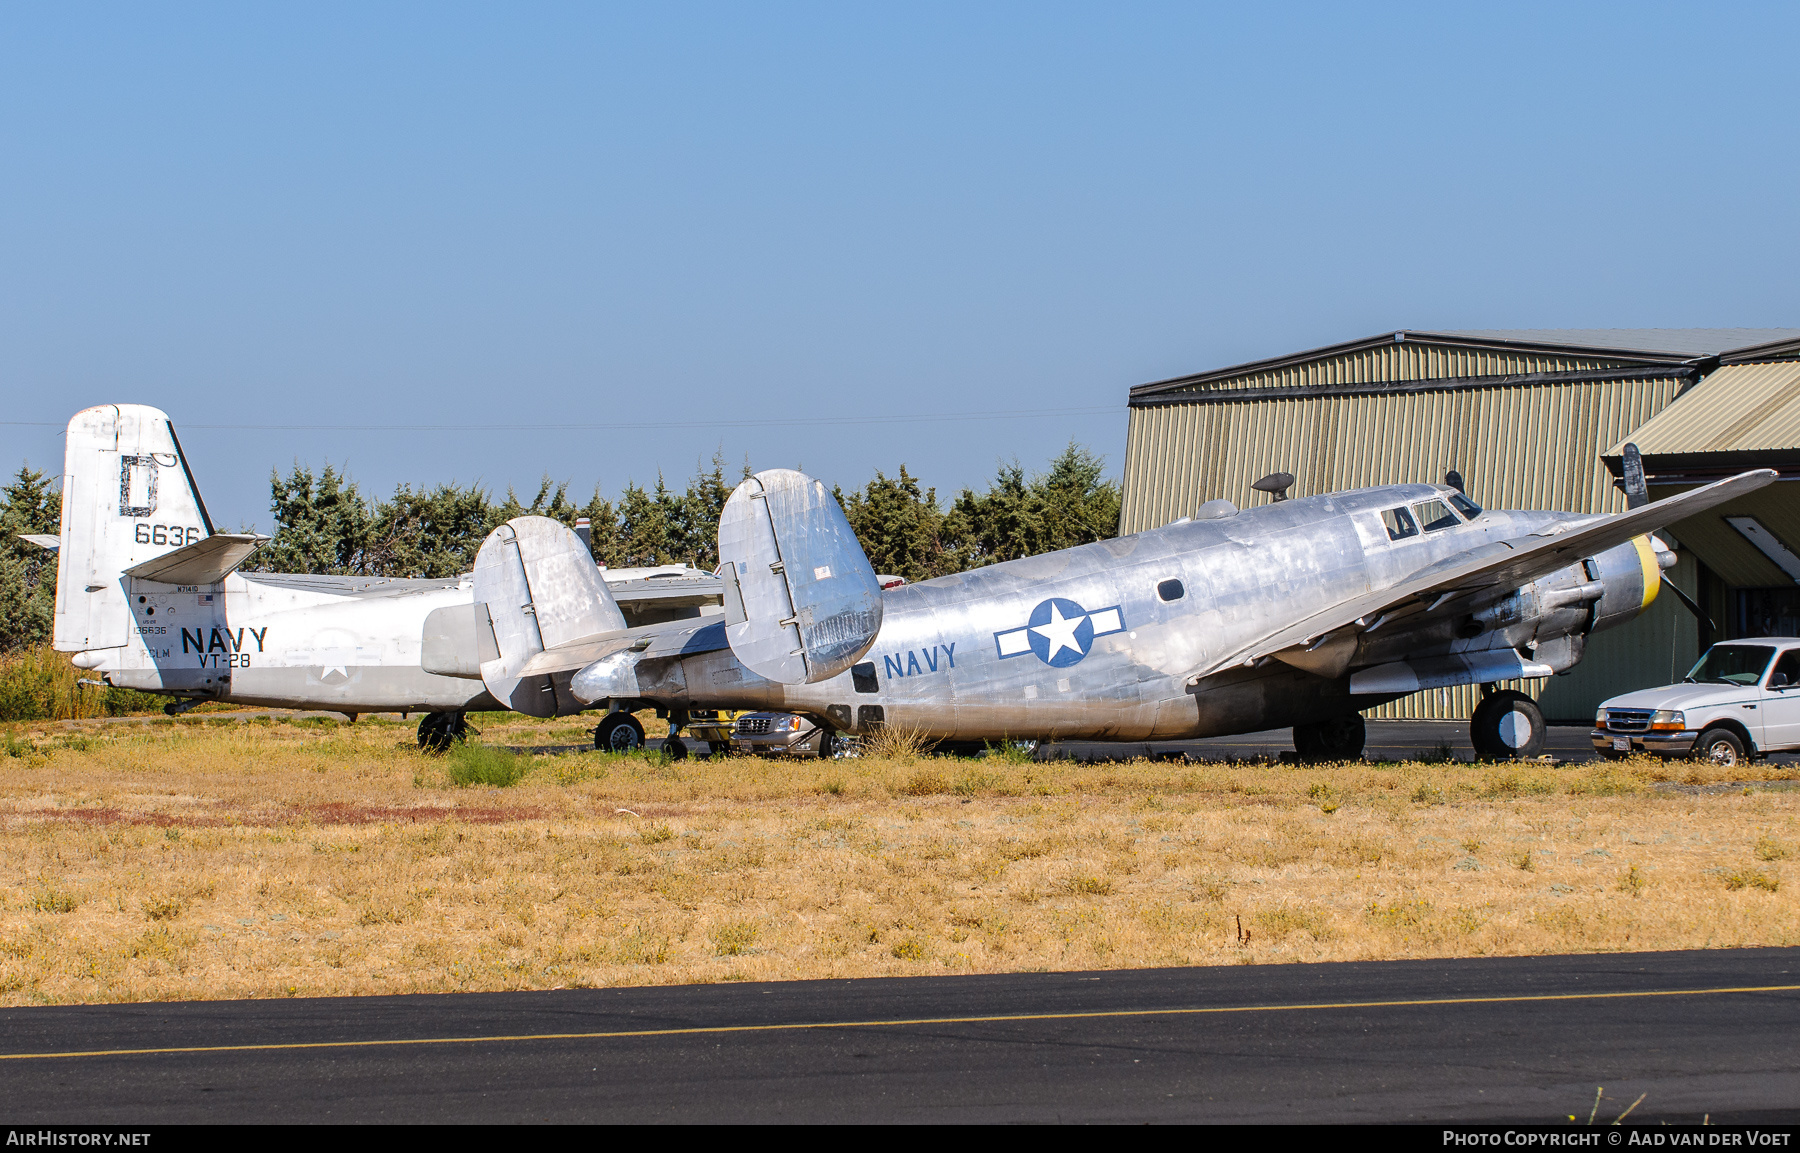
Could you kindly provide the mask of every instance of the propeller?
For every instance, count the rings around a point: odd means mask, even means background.
[[[1287,499],[1286,490],[1294,485],[1295,479],[1293,474],[1285,472],[1275,472],[1267,475],[1254,482],[1250,487],[1254,490],[1273,494],[1273,498],[1277,502]]]
[[[1646,480],[1639,448],[1633,443],[1628,442],[1622,448],[1622,478],[1628,509],[1638,509],[1649,502]]]
[[[1715,635],[1719,632],[1716,625],[1697,602],[1677,586],[1665,573],[1661,579],[1663,585],[1673,592],[1695,617],[1701,622]]]

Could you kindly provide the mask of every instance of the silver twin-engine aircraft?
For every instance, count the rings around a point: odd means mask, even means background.
[[[473,626],[471,577],[425,580],[236,571],[268,537],[215,531],[172,425],[163,411],[140,405],[106,405],[79,412],[67,427],[60,536],[27,538],[60,551],[52,643],[107,683],[175,697],[171,711],[206,700],[359,713],[383,711],[422,712],[420,743],[442,746],[463,731],[465,711],[500,708],[482,682]],[[599,573],[611,599],[633,624],[693,618],[720,600],[718,579],[682,566]]]
[[[108,406],[80,412],[69,425],[54,644],[109,683],[182,697],[355,712],[422,711],[420,743],[441,746],[462,732],[464,711],[500,707],[546,718],[600,707],[596,745],[628,750],[644,738],[632,711],[653,706],[678,732],[694,709],[774,709],[810,716],[836,740],[898,725],[938,741],[1170,740],[1291,726],[1303,757],[1355,758],[1364,746],[1361,710],[1425,689],[1549,676],[1577,664],[1589,634],[1635,619],[1653,600],[1674,555],[1649,533],[1772,482],[1774,471],[1752,471],[1664,501],[1612,515],[1483,510],[1454,485],[1405,484],[1282,500],[1292,476],[1264,478],[1274,502],[1241,511],[1220,499],[1161,529],[898,587],[882,588],[836,501],[820,482],[790,469],[760,472],[736,488],[721,514],[717,577],[631,581],[596,568],[586,543],[556,520],[524,515],[493,530],[464,578],[422,581],[234,572],[264,538],[213,532],[166,416],[144,406]],[[1484,756],[1533,755],[1543,742],[1542,716],[1524,693],[1489,691],[1471,718],[1472,742]]]
[[[498,528],[481,548],[473,577],[477,631],[494,656],[480,667],[491,694],[523,712],[551,711],[567,698],[621,710],[655,706],[679,721],[687,708],[759,708],[806,714],[823,726],[827,751],[838,737],[898,725],[947,742],[1057,739],[1172,740],[1293,726],[1297,751],[1309,758],[1357,758],[1365,742],[1361,710],[1425,689],[1479,683],[1487,690],[1471,721],[1476,751],[1494,757],[1534,755],[1543,743],[1543,716],[1526,694],[1497,690],[1496,681],[1551,676],[1579,662],[1588,635],[1632,620],[1651,604],[1675,555],[1649,532],[1772,482],[1774,471],[1751,472],[1651,505],[1636,491],[1631,511],[1613,516],[1481,509],[1456,485],[1402,484],[1286,500],[1287,473],[1257,482],[1275,501],[1241,511],[1222,499],[1160,529],[893,588],[880,587],[838,504],[821,483],[797,471],[770,470],[746,479],[725,504],[719,534],[725,618],[625,629],[569,530],[544,518],[520,518]],[[631,744],[635,723],[620,710],[599,726],[597,741]]]

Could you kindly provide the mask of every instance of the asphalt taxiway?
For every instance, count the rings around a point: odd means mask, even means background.
[[[1609,1121],[1641,1097],[1630,1121],[1794,1123],[1800,1116],[1800,948],[1639,954],[1052,973],[402,997],[21,1008],[0,1011],[0,1074],[11,1124],[338,1122],[1431,1121]]]

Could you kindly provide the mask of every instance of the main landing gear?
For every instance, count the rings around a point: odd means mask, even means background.
[[[640,749],[643,745],[645,737],[643,726],[629,712],[611,712],[604,716],[594,730],[595,749],[605,752],[628,753]],[[680,754],[685,757],[685,746]],[[679,740],[671,738],[679,746]]]
[[[1363,754],[1366,738],[1366,728],[1363,716],[1359,713],[1347,713],[1319,722],[1294,726],[1293,735],[1296,752],[1301,761],[1336,761],[1359,760]]]
[[[472,730],[462,712],[431,712],[423,716],[418,728],[418,743],[421,748],[433,752],[443,752],[448,750],[453,743],[463,741]]]
[[[1539,755],[1545,743],[1546,727],[1541,710],[1529,696],[1512,690],[1499,691],[1483,685],[1484,696],[1472,715],[1470,727],[1471,742],[1478,758],[1489,760],[1531,759]]]

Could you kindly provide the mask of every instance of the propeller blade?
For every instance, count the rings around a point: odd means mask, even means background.
[[[1698,603],[1676,585],[1665,573],[1662,577],[1662,583],[1677,596],[1680,600],[1699,621],[1703,622],[1710,631],[1716,635],[1718,631],[1717,626],[1706,614]]]
[[[1649,503],[1646,481],[1640,452],[1635,443],[1626,443],[1622,450],[1622,471],[1623,489],[1626,497],[1628,509],[1635,509]]]

